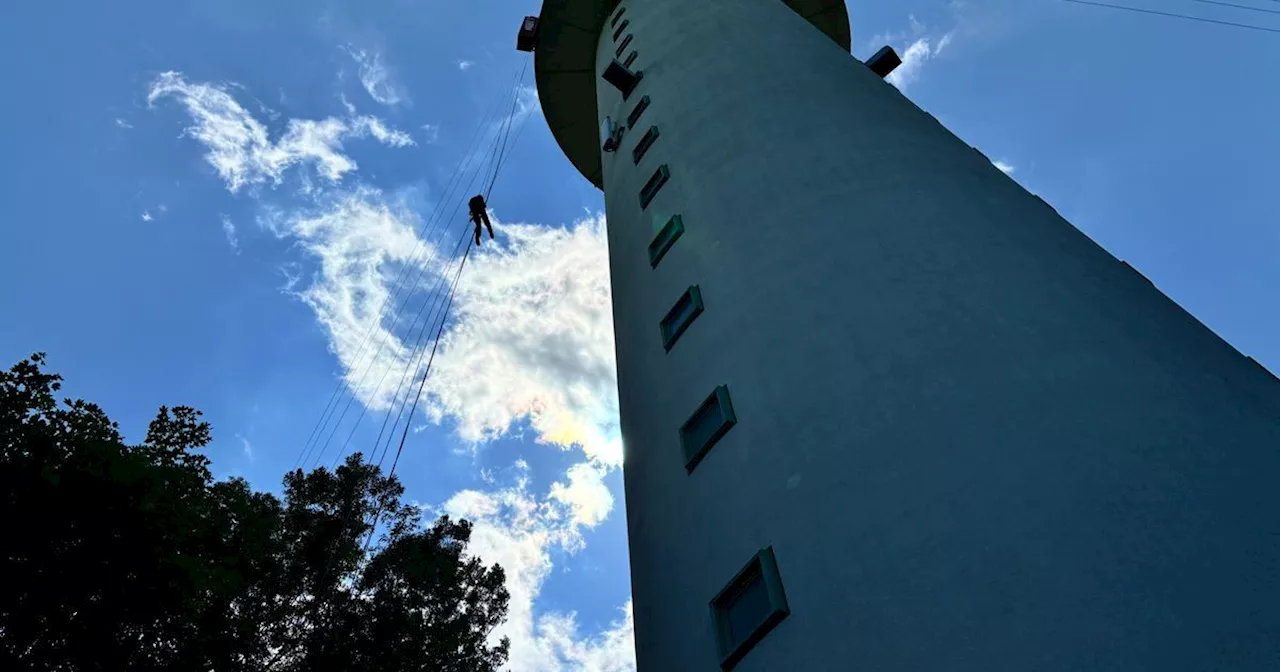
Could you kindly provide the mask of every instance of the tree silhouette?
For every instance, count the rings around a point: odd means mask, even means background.
[[[466,554],[471,524],[443,517],[424,527],[417,508],[402,503],[403,486],[354,454],[335,470],[293,471],[284,477],[284,499],[252,490],[244,479],[214,481],[200,449],[211,441],[210,425],[191,407],[161,408],[141,445],[126,445],[116,426],[97,405],[82,401],[56,401],[62,378],[43,371],[44,357],[38,353],[0,374],[0,517],[6,528],[0,547],[0,670],[385,671],[482,671],[499,669],[507,659],[508,641],[490,643],[492,631],[506,616],[508,600],[503,571]]]

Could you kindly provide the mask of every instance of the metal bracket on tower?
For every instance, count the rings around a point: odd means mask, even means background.
[[[624,100],[631,94],[643,76],[643,72],[632,72],[617,60],[613,59],[602,75],[602,78],[616,88],[622,93]]]
[[[891,46],[884,46],[866,61],[866,65],[875,73],[882,78],[886,77],[898,67],[902,62],[900,58]]]

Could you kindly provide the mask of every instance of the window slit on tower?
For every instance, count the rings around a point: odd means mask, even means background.
[[[645,210],[662,187],[668,180],[670,176],[669,170],[667,165],[663,163],[655,172],[641,190],[639,196],[641,210]]]
[[[659,137],[658,126],[652,126],[638,142],[636,146],[633,150],[633,163],[638,165],[641,159]]]
[[[641,98],[627,117],[627,121],[628,129],[634,128],[642,115],[649,105],[651,99],[646,95]]]
[[[698,316],[702,314],[704,306],[699,286],[693,285],[681,296],[660,323],[664,349],[669,352],[676,342]]]
[[[623,40],[621,44],[617,47],[615,56],[619,57],[623,54],[631,42],[633,38],[633,34],[628,34]]]
[[[655,268],[668,251],[684,231],[682,215],[673,215],[658,232],[647,248],[651,268]]]
[[[790,614],[772,546],[759,551],[750,561],[710,603],[721,662],[720,666],[723,671],[731,670],[745,655],[775,627]]]
[[[727,386],[722,384],[712,392],[679,430],[681,445],[686,462],[686,471],[691,473],[709,451],[737,422]]]
[[[621,35],[626,29],[629,24],[629,20],[624,20],[616,29],[613,35],[613,41],[616,42]]]
[[[613,17],[611,21],[611,27],[616,26],[618,22],[625,13],[627,8],[624,6],[618,8]]]
[[[637,57],[638,53],[636,50],[632,50],[623,63],[623,67],[630,69]]]

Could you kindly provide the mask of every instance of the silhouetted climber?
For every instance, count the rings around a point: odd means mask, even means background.
[[[483,195],[476,195],[469,201],[470,215],[470,219],[475,223],[475,245],[481,245],[482,223],[487,230],[492,240],[495,236],[487,212],[487,206]]]

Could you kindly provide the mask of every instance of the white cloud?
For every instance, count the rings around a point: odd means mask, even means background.
[[[121,118],[115,118],[114,123],[119,127],[125,129],[132,129],[133,125],[125,119]]]
[[[421,127],[424,133],[426,144],[435,144],[439,139],[440,130],[438,125],[428,124],[423,124]]]
[[[236,228],[230,217],[224,214],[220,217],[223,231],[229,245],[237,255],[240,251],[239,242]]]
[[[153,221],[154,217],[152,216],[148,210],[144,210],[141,215],[142,221],[147,222]]]
[[[938,56],[952,41],[952,33],[947,33],[935,42],[928,38],[919,38],[912,42],[901,56],[902,64],[885,79],[904,92],[908,85],[917,80],[924,65],[928,61]]]
[[[242,451],[245,457],[251,461],[254,460],[254,452],[252,444],[244,437],[239,434],[234,435],[242,443]]]
[[[880,49],[884,44],[895,44],[908,43],[905,50],[898,50],[903,63],[885,79],[904,92],[907,86],[918,79],[925,63],[941,54],[953,41],[956,28],[935,39],[929,35],[929,29],[913,15],[908,14],[908,28],[902,31],[880,33],[871,38],[868,48],[873,51]],[[954,15],[959,5],[953,3],[949,6]]]
[[[458,59],[455,63],[459,70],[465,71],[471,69],[476,63],[473,61],[462,59]]]
[[[572,508],[552,497],[540,499],[528,492],[527,465],[523,465],[514,487],[488,492],[468,490],[457,493],[437,511],[472,521],[474,528],[468,550],[487,563],[498,563],[504,570],[510,598],[508,619],[492,634],[495,640],[504,636],[511,638],[511,653],[508,668],[516,672],[629,672],[635,670],[631,602],[626,602],[617,621],[596,637],[583,638],[578,631],[575,614],[550,612],[534,615],[534,603],[553,567],[551,551],[576,552],[582,548],[579,524],[567,509]]]
[[[313,211],[299,211],[287,216],[279,213],[264,225],[281,236],[295,238],[320,264],[310,285],[296,294],[314,310],[318,320],[330,336],[330,347],[342,366],[345,382],[363,404],[374,409],[388,408],[397,379],[387,374],[399,375],[409,362],[410,348],[392,329],[397,317],[392,310],[384,311],[399,272],[434,256],[434,246],[421,242],[416,233],[419,217],[402,204],[388,201],[379,190],[361,186],[352,191],[327,195],[322,205]]]
[[[613,508],[614,500],[603,480],[606,473],[605,469],[591,462],[586,462],[572,465],[567,472],[569,484],[558,482],[553,484],[548,497],[568,507],[574,520],[587,527],[593,527],[604,521]]]
[[[390,106],[402,102],[402,88],[394,81],[390,72],[383,62],[381,54],[347,46],[346,51],[359,66],[359,79],[367,94],[375,101],[381,104]]]
[[[499,243],[476,250],[458,286],[452,326],[444,334],[428,386],[432,394],[428,408],[434,417],[452,419],[461,438],[473,442],[489,441],[513,429],[517,423],[527,418],[540,441],[564,447],[581,446],[589,459],[609,468],[621,465],[622,451],[617,429],[618,403],[605,223],[601,217],[581,220],[568,229],[498,222]]]
[[[1016,168],[1013,165],[1001,160],[996,160],[992,162],[998,169],[1007,174],[1011,174],[1015,172]]]
[[[290,119],[284,134],[275,143],[270,140],[266,127],[249,112],[222,86],[206,83],[190,83],[178,72],[165,72],[153,82],[148,98],[149,106],[161,98],[174,97],[182,103],[194,120],[194,125],[186,129],[185,134],[201,142],[207,149],[206,158],[233,193],[246,185],[280,184],[284,171],[296,164],[312,166],[324,180],[336,183],[346,174],[356,169],[356,162],[342,152],[344,139],[370,136],[387,145],[399,147],[415,144],[406,133],[389,129],[377,117],[355,116],[348,119],[330,118],[319,120]]]

